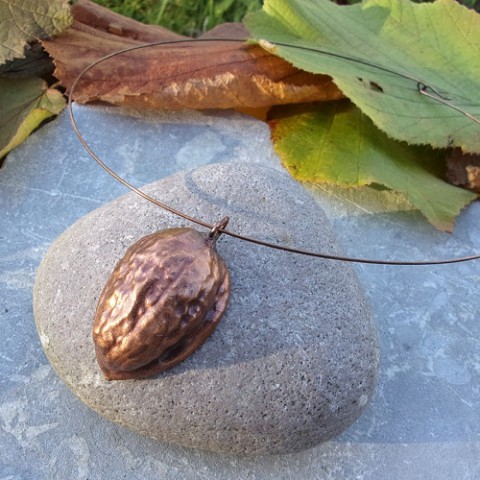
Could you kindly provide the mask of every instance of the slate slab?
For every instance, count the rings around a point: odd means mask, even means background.
[[[232,294],[227,313],[209,340],[188,360],[168,371],[147,380],[105,381],[96,363],[91,333],[96,302],[110,271],[129,245],[142,236],[162,228],[186,224],[131,193],[89,214],[60,236],[48,252],[37,273],[34,304],[35,318],[43,348],[56,371],[77,396],[93,409],[115,422],[162,441],[224,453],[245,454],[290,453],[311,447],[340,433],[360,416],[373,394],[378,358],[376,330],[354,271],[348,264],[304,257],[268,249],[225,237],[219,241],[218,249],[231,269]],[[338,247],[327,218],[309,194],[286,175],[269,168],[234,163],[212,165],[176,175],[150,185],[145,191],[171,205],[212,223],[229,214],[231,228],[237,232],[292,246],[338,253]]]
[[[56,120],[44,126],[8,156],[0,173],[0,320],[2,328],[0,347],[0,478],[20,480],[103,480],[111,478],[182,480],[218,480],[365,479],[478,480],[480,476],[480,408],[480,302],[480,262],[416,268],[353,265],[368,297],[378,329],[381,355],[377,385],[373,399],[361,417],[341,435],[314,448],[293,454],[249,457],[219,454],[167,444],[135,433],[105,419],[79,401],[54,372],[44,354],[33,319],[32,293],[36,270],[48,247],[67,227],[93,209],[126,192],[94,166],[73,133],[65,111]],[[234,160],[280,165],[271,148],[267,125],[233,112],[165,114],[161,119],[130,118],[113,109],[73,105],[82,130],[101,157],[139,186],[189,166]],[[390,191],[329,189],[322,186],[314,192],[348,255],[419,259],[469,254],[480,250],[480,202],[475,202],[460,215],[453,235],[438,232],[406,203]]]

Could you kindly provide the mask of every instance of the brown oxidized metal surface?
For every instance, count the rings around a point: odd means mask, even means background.
[[[191,228],[176,228],[158,232],[142,238],[128,249],[124,257],[119,261],[105,286],[98,303],[94,322],[93,335],[98,362],[107,380],[143,378],[172,367],[185,359],[201,346],[216,327],[226,309],[230,292],[230,276],[224,261],[215,249],[215,237],[205,235]]]

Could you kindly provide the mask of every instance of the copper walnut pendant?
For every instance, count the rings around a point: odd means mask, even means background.
[[[230,292],[230,275],[222,257],[216,252],[215,243],[219,231],[203,234],[191,228],[174,228],[160,231],[142,238],[129,248],[124,256],[117,264],[106,284],[98,302],[93,329],[93,336],[97,359],[106,379],[113,380],[145,378],[172,367],[187,358],[203,344],[213,331],[220,320],[227,306]]]

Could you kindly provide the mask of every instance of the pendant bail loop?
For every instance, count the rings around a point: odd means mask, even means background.
[[[215,224],[211,230],[208,236],[209,240],[213,243],[215,243],[219,236],[223,233],[222,231],[227,225],[229,221],[229,217],[225,215],[225,217]]]

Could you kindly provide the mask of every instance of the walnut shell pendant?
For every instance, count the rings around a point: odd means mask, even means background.
[[[225,218],[208,234],[203,234],[191,228],[174,228],[160,231],[142,238],[129,248],[123,258],[117,263],[102,292],[96,310],[93,329],[93,338],[98,362],[107,380],[134,379],[145,378],[172,367],[184,360],[203,344],[218,324],[227,306],[230,292],[230,275],[222,258],[214,247],[219,234],[218,230],[225,227],[229,218]]]

